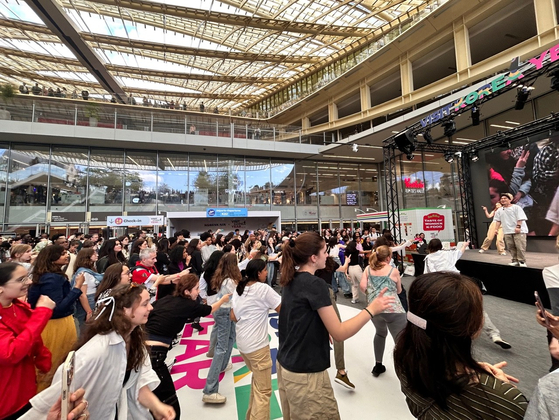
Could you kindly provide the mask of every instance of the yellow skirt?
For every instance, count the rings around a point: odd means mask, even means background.
[[[74,346],[77,340],[77,332],[72,314],[64,318],[49,320],[41,335],[44,345],[49,349],[52,354],[52,366],[50,371],[46,373],[37,372],[38,393],[49,387],[52,381],[54,374],[59,366],[65,359]]]

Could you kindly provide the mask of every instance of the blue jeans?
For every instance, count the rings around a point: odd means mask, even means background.
[[[337,280],[339,286],[344,294],[348,294],[351,293],[351,288],[347,280],[345,273],[341,272],[336,272],[335,271],[334,276],[335,281]]]
[[[231,356],[232,349],[236,338],[235,325],[230,319],[230,308],[219,308],[213,315],[215,322],[214,328],[217,328],[217,341],[213,359],[210,368],[203,393],[208,394],[218,393],[219,388],[219,374],[226,368]]]

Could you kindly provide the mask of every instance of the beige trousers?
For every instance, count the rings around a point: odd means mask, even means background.
[[[496,223],[494,220],[488,227],[487,235],[480,249],[487,251],[491,245],[491,244],[496,235],[497,237],[496,246],[499,253],[505,252],[504,234],[501,226],[497,231],[496,227]]]
[[[352,290],[352,294],[353,300],[359,300],[359,287],[363,271],[359,265],[350,265],[348,268],[348,274],[350,279]]]
[[[517,234],[505,234],[505,242],[509,251],[511,254],[512,262],[525,262],[526,242],[526,233],[519,233]]]
[[[291,372],[283,368],[278,360],[276,363],[278,384],[282,410],[284,420],[340,420],[338,408],[327,370],[315,373],[297,373]]]
[[[272,392],[272,384],[271,380],[272,370],[272,362],[269,345],[265,347],[249,354],[240,353],[247,366],[252,373],[251,389],[249,401],[249,406],[246,415],[246,420],[269,420],[270,416],[270,400]]]

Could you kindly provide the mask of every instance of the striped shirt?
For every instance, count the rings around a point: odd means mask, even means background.
[[[421,420],[464,420],[468,419],[475,420],[510,420],[522,420],[528,405],[526,397],[513,385],[501,381],[491,375],[481,374],[479,383],[469,386],[459,395],[450,395],[447,400],[448,410],[443,410],[432,398],[425,398],[408,388],[404,377],[400,377],[402,391],[406,397],[406,401],[411,412],[415,417]]]

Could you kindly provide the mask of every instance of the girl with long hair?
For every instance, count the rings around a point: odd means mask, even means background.
[[[223,304],[229,301],[231,295],[225,295],[211,305],[202,304],[197,301],[199,290],[199,278],[193,274],[185,274],[180,277],[176,284],[174,293],[159,299],[153,303],[154,309],[150,314],[146,329],[149,336],[145,344],[149,346],[152,366],[162,383],[154,390],[154,394],[162,401],[173,406],[176,414],[176,419],[180,419],[180,405],[176,393],[173,381],[165,361],[169,350],[175,337],[184,329],[185,324],[189,323],[198,318],[207,316],[219,309]]]
[[[0,419],[13,420],[18,418],[28,409],[27,405],[29,401],[37,392],[36,370],[45,373],[51,369],[51,352],[42,344],[41,333],[52,315],[55,304],[48,296],[40,296],[34,310],[20,298],[26,295],[27,290],[31,283],[26,268],[16,263],[2,263],[0,267]]]
[[[32,276],[32,283],[28,292],[28,301],[34,309],[40,296],[45,295],[52,299],[56,304],[52,316],[41,335],[45,346],[51,351],[53,368],[46,374],[38,374],[38,390],[41,391],[50,385],[54,371],[72,348],[77,340],[77,332],[73,317],[75,303],[82,293],[81,288],[85,280],[84,274],[77,275],[73,288],[62,268],[69,263],[69,253],[61,245],[51,245],[44,248],[37,257]]]
[[[200,292],[199,295],[206,304],[211,305],[217,301],[217,292],[211,289],[208,285],[211,285],[212,279],[218,266],[220,261],[224,254],[224,252],[219,250],[213,252],[210,257],[205,263],[203,268],[204,270],[200,278],[199,288]],[[213,328],[210,335],[210,343],[207,355],[207,357],[213,357],[217,338],[217,328]]]
[[[523,419],[528,402],[522,393],[510,383],[519,381],[500,370],[507,362],[492,365],[476,361],[472,354],[472,341],[480,334],[484,321],[482,295],[478,286],[469,278],[454,272],[436,272],[416,277],[409,290],[409,302],[408,323],[397,339],[394,354],[395,369],[411,413],[422,418],[482,419]]]
[[[199,276],[201,275],[202,271],[203,264],[202,255],[200,250],[202,246],[202,242],[197,238],[190,241],[186,249],[187,254],[190,256],[190,261],[188,265],[191,269],[191,273],[195,274]]]
[[[107,268],[100,283],[97,287],[95,297],[96,302],[95,306],[96,310],[100,301],[110,295],[112,288],[122,284],[131,284],[131,272],[128,266],[122,263],[115,263]]]
[[[348,269],[347,273],[351,284],[352,296],[351,304],[359,303],[359,286],[363,272],[363,271],[359,263],[359,254],[360,252],[355,241],[349,241],[345,249],[345,257],[349,259]]]
[[[221,372],[231,369],[233,365],[229,362],[235,338],[235,326],[230,317],[230,313],[231,303],[225,303],[213,314],[215,322],[214,328],[217,328],[217,340],[214,355],[203,391],[203,402],[217,404],[221,404],[226,402],[226,398],[218,393],[219,387],[219,376]],[[217,292],[217,299],[221,299],[223,296],[232,294],[242,277],[237,264],[237,259],[235,255],[231,253],[227,253],[222,257],[210,284],[210,288]]]
[[[152,392],[160,382],[152,369],[145,343],[144,326],[152,309],[149,292],[143,286],[132,283],[128,285],[120,285],[112,289],[110,296],[105,299],[97,315],[89,324],[76,350],[74,372],[72,386],[86,388],[91,419],[126,419],[143,420],[160,419],[171,420],[176,417],[172,407],[162,403]],[[31,400],[32,407],[29,418],[40,418],[41,413],[45,415],[60,395],[62,372],[62,365],[57,371],[52,385]]]
[[[108,266],[117,263],[126,263],[126,258],[123,253],[123,247],[122,242],[118,239],[110,239],[104,243],[99,253],[99,258],[96,265],[98,273],[104,273]]]
[[[129,255],[130,257],[129,250],[130,238],[126,235],[124,235],[117,238],[120,242],[122,247],[122,251],[121,251],[127,262],[129,259]]]
[[[156,265],[157,271],[161,274],[165,275],[169,274],[169,266],[170,262],[169,255],[169,239],[164,238],[157,242],[157,252],[156,259],[157,257]]]
[[[131,268],[135,267],[137,262],[141,260],[139,256],[140,252],[141,251],[148,248],[148,244],[146,240],[142,238],[138,238],[135,242],[134,240],[132,251],[131,249],[130,257],[128,262],[128,266]]]
[[[102,281],[103,275],[98,273],[95,268],[95,264],[98,260],[97,254],[93,248],[89,248],[80,250],[74,264],[74,275],[71,282],[74,283],[77,276],[83,273],[85,278],[84,283],[81,288],[82,292],[76,305],[74,316],[78,322],[79,329],[83,326],[86,321],[90,319],[95,305],[95,298],[97,286]]]
[[[10,261],[22,265],[26,269],[28,273],[31,271],[33,254],[31,245],[25,244],[19,244],[17,245],[13,245],[10,250]]]
[[[381,290],[388,288],[384,296],[392,296],[396,299],[390,306],[372,320],[376,330],[373,343],[376,363],[372,371],[373,376],[377,377],[386,371],[386,367],[382,364],[385,346],[386,337],[388,330],[396,342],[397,336],[406,324],[406,318],[405,311],[398,296],[402,289],[399,271],[390,265],[392,253],[388,246],[380,246],[371,255],[369,259],[369,265],[363,273],[360,286],[363,293],[367,294],[367,301],[370,302],[377,297]]]
[[[306,232],[284,246],[281,267],[282,305],[279,317],[279,346],[277,360],[278,385],[284,419],[298,418],[296,414],[304,410],[308,418],[318,418],[339,419],[338,409],[327,370],[330,366],[330,336],[337,341],[344,341],[355,334],[375,315],[379,314],[394,301],[393,297],[384,296],[384,291],[356,316],[342,323],[338,318],[332,306],[328,288],[324,281],[314,275],[316,270],[325,268],[327,256],[325,240],[314,232]]]
[[[251,390],[246,418],[254,420],[268,420],[270,415],[270,399],[272,392],[271,376],[272,372],[272,362],[268,340],[268,315],[270,310],[280,311],[281,303],[281,297],[269,285],[265,284],[267,280],[267,263],[261,259],[252,259],[246,267],[246,275],[238,284],[232,299],[231,319],[236,323],[236,343],[241,355],[252,375]]]

